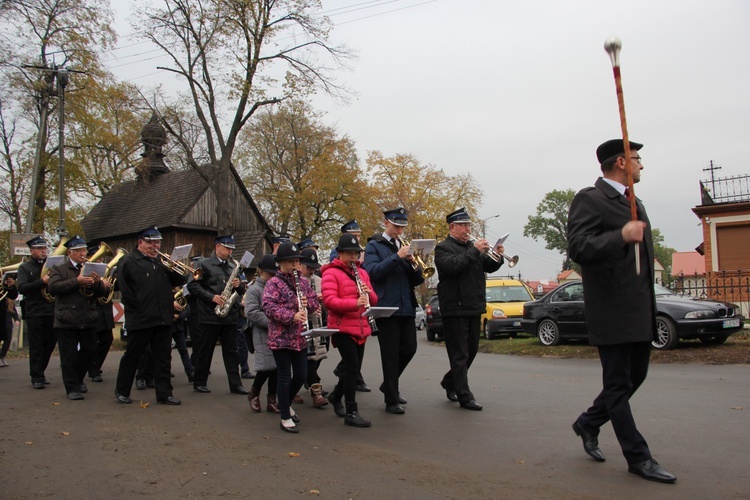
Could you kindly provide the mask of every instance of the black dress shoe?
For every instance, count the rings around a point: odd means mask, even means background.
[[[202,393],[210,393],[211,391],[207,386],[203,385],[193,385],[194,391]]]
[[[460,403],[461,408],[468,409],[468,410],[481,411],[484,407],[475,400],[473,399],[461,404]]]
[[[398,403],[402,405],[407,403],[408,402],[399,395],[398,398]]]
[[[132,403],[132,399],[130,397],[119,394],[116,389],[115,392],[115,396],[119,404],[130,404]]]
[[[180,405],[181,401],[178,399],[172,396],[167,396],[169,397],[157,399],[157,402],[161,404],[172,405]]]
[[[365,383],[361,383],[363,384],[359,384],[356,386],[356,390],[360,392],[371,392],[371,388]]]
[[[249,393],[246,388],[243,387],[245,386],[235,386],[237,387],[233,387],[230,391],[231,393],[236,394],[248,395]]]
[[[631,473],[636,474],[646,479],[659,482],[668,483],[673,483],[676,481],[676,477],[665,469],[655,460],[652,458],[639,463],[629,465],[628,470]]]
[[[405,413],[405,409],[399,404],[393,404],[389,405],[386,405],[386,412],[393,414],[403,414]]]
[[[81,383],[80,390],[80,391],[82,394],[86,394],[88,391],[88,389],[85,383]]]
[[[149,388],[153,389],[156,387],[154,379],[148,379],[146,382],[146,387]]]
[[[291,419],[295,424],[299,424],[301,421],[300,417],[296,414],[292,415],[291,414]]]
[[[79,392],[69,392],[67,396],[69,400],[83,400],[84,398],[83,394],[82,394]]]
[[[192,384],[194,381],[194,373],[192,372],[190,372],[186,374],[188,379],[188,382]]]
[[[332,405],[335,413],[338,417],[343,418],[346,416],[346,412],[344,406],[341,401],[341,397],[337,398],[332,393],[329,401]]]
[[[45,384],[42,382],[33,382],[32,385],[34,389],[45,389]]]
[[[446,389],[446,395],[447,399],[453,402],[458,402],[459,400],[457,394],[454,390]]]
[[[103,382],[103,377],[102,379],[101,375],[96,375],[90,378],[92,382],[96,382],[98,383]]]
[[[252,372],[248,371],[241,373],[241,377],[244,379],[254,379],[255,377],[255,376]]]
[[[137,390],[145,390],[146,388],[146,381],[142,379],[136,379],[135,386]]]
[[[598,437],[583,430],[576,421],[572,426],[572,427],[576,435],[581,436],[583,443],[584,451],[595,460],[599,462],[604,462],[606,459],[598,445]]]
[[[283,422],[280,422],[280,427],[283,431],[291,433],[299,433],[299,429],[295,425],[288,427],[283,424]]]
[[[344,419],[345,417],[345,425],[364,428],[365,427],[371,427],[371,422],[363,418],[359,415],[357,411],[353,411],[355,412],[346,413]]]

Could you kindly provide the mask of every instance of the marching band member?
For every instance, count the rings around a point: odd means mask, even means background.
[[[31,382],[34,389],[44,389],[48,381],[45,376],[45,371],[57,343],[57,336],[53,327],[55,307],[53,302],[46,300],[42,293],[49,281],[49,273],[41,278],[41,271],[47,256],[47,242],[43,237],[37,236],[25,242],[30,250],[31,260],[25,262],[19,267],[16,284],[19,293],[23,295],[22,315],[24,319],[29,342],[29,361]]]
[[[263,297],[263,307],[268,319],[268,347],[272,350],[278,373],[278,402],[281,415],[280,428],[286,432],[297,433],[299,418],[291,407],[291,401],[305,382],[307,367],[307,341],[299,334],[305,330],[308,314],[313,314],[319,307],[318,299],[307,281],[299,279],[298,269],[301,255],[297,246],[291,242],[284,242],[277,249],[276,260],[279,271],[266,284]]]
[[[12,338],[13,326],[13,322],[17,317],[15,310],[14,300],[18,297],[18,291],[16,285],[16,277],[15,272],[6,272],[2,277],[2,290],[5,294],[0,302],[0,340],[3,344],[0,354],[0,367],[7,367],[8,365],[5,360]]]
[[[96,333],[97,347],[96,351],[88,370],[89,377],[94,382],[103,382],[102,373],[102,367],[113,341],[113,335],[112,331],[115,324],[113,310],[111,303],[102,304],[97,301],[97,324],[95,329]],[[99,247],[89,247],[87,255],[89,258],[96,253]]]
[[[308,361],[306,385],[310,391],[313,406],[317,408],[323,408],[330,403],[323,394],[323,389],[318,371],[321,360],[327,358],[327,348],[325,338],[315,337],[308,342]],[[321,278],[314,273],[322,267],[318,261],[317,253],[311,245],[301,251],[300,270],[301,274],[310,284],[318,299],[322,301],[321,284]],[[308,324],[310,328],[322,326],[322,307],[312,315]]]
[[[360,371],[367,337],[371,335],[371,328],[366,318],[361,316],[366,307],[377,304],[378,298],[371,286],[369,277],[359,261],[363,249],[353,234],[342,235],[336,248],[339,257],[323,267],[322,290],[324,304],[328,312],[328,327],[340,331],[332,335],[333,345],[339,350],[342,360],[339,370],[339,381],[328,397],[337,416],[343,417],[346,425],[358,427],[369,427],[372,423],[360,416],[355,398],[356,394],[357,376]],[[346,408],[341,403],[342,397],[345,398]]]
[[[232,235],[224,235],[216,238],[212,255],[199,261],[196,266],[196,270],[201,269],[202,275],[199,279],[190,279],[188,283],[189,296],[188,301],[191,311],[189,322],[190,332],[197,331],[198,335],[194,338],[193,346],[195,371],[193,388],[196,392],[205,393],[211,392],[207,385],[210,367],[217,340],[220,340],[223,360],[231,393],[248,395],[248,391],[244,388],[240,377],[236,343],[236,331],[240,306],[238,301],[233,304],[229,313],[224,317],[219,317],[214,310],[217,305],[223,305],[227,299],[222,295],[227,289],[227,284],[235,271],[236,264],[231,257],[236,244]],[[231,291],[236,291],[239,296],[244,295],[245,287],[236,275],[231,281]]]
[[[69,400],[82,400],[87,389],[83,381],[96,350],[96,334],[95,330],[98,317],[96,297],[105,296],[111,284],[94,273],[87,277],[80,273],[86,260],[87,248],[86,242],[77,235],[65,243],[68,255],[67,261],[52,268],[49,273],[48,291],[55,296],[54,328],[57,334],[63,382]],[[85,288],[91,291],[90,296],[83,295]]]
[[[159,404],[178,405],[182,402],[173,396],[171,381],[171,351],[173,308],[173,287],[182,285],[186,281],[184,276],[160,263],[158,252],[161,246],[162,236],[155,225],[138,232],[138,247],[120,261],[117,272],[119,286],[121,292],[129,338],[126,350],[120,361],[116,384],[115,395],[118,402],[124,404],[132,403],[130,393],[138,367],[144,353],[150,347],[156,397]]]
[[[409,260],[409,246],[401,244],[401,236],[408,221],[405,209],[399,208],[385,211],[384,232],[370,239],[365,250],[364,266],[368,273],[378,296],[379,306],[398,307],[392,316],[377,319],[378,336],[383,374],[383,382],[379,388],[384,395],[387,412],[394,414],[404,414],[405,410],[401,405],[407,402],[399,396],[399,378],[417,351],[416,327],[415,320],[417,303],[414,288],[424,282],[421,268],[415,269]]]
[[[268,346],[268,319],[263,309],[263,297],[266,284],[276,273],[275,259],[273,254],[267,254],[261,260],[258,266],[259,274],[249,286],[245,296],[245,311],[248,322],[252,330],[251,335],[254,351],[254,364],[253,368],[256,373],[248,398],[252,411],[261,413],[260,393],[264,383],[268,380],[268,389],[266,411],[270,413],[279,413],[277,398],[277,371],[273,353]]]
[[[470,243],[471,221],[469,215],[463,207],[445,216],[449,227],[449,236],[435,247],[435,263],[439,277],[438,294],[445,335],[445,343],[450,365],[450,369],[441,380],[441,385],[446,391],[447,398],[452,401],[458,401],[463,409],[479,411],[483,408],[476,400],[469,387],[468,378],[468,371],[478,351],[480,328],[480,318],[486,309],[486,299],[485,292],[486,284],[485,273],[490,273],[499,269],[503,261],[496,262],[487,255],[490,245],[484,238]],[[496,249],[502,253],[502,245]]]

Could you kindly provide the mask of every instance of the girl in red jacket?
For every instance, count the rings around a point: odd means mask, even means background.
[[[338,383],[328,398],[332,405],[337,416],[344,417],[346,425],[358,427],[369,427],[372,423],[359,415],[355,399],[357,380],[357,375],[360,371],[367,337],[371,335],[371,329],[367,319],[361,315],[368,306],[377,304],[377,296],[372,290],[369,277],[358,260],[364,250],[352,234],[343,234],[337,246],[338,258],[322,268],[322,290],[323,302],[328,310],[328,327],[340,331],[332,335],[333,345],[340,351],[343,367]],[[346,408],[341,404],[342,396],[346,401]]]

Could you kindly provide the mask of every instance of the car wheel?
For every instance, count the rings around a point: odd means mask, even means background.
[[[488,321],[484,321],[483,332],[484,330],[484,335],[485,339],[489,340],[493,340],[495,339],[495,335],[491,332],[489,323]]]
[[[541,343],[546,346],[554,346],[560,344],[561,340],[558,326],[555,322],[549,319],[544,319],[539,324],[537,328],[537,335]]]
[[[709,345],[718,345],[722,344],[727,340],[728,336],[727,334],[718,334],[720,335],[707,336],[703,336],[698,339],[703,343]]]
[[[425,327],[425,321],[423,320],[421,320],[418,327],[419,330],[423,330]]]
[[[657,326],[657,340],[652,341],[652,345],[655,349],[664,350],[674,349],[677,345],[679,340],[674,322],[670,319],[664,316],[657,316],[656,320]]]
[[[433,330],[427,329],[426,332],[426,334],[428,341],[433,342],[435,341],[435,334]]]

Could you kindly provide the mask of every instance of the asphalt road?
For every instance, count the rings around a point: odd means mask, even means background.
[[[447,400],[438,383],[448,364],[443,346],[428,343],[421,331],[418,353],[402,378],[402,397],[408,400],[406,415],[387,415],[377,387],[380,381],[377,340],[368,341],[363,373],[374,392],[358,394],[361,414],[374,422],[370,429],[347,428],[329,409],[313,409],[308,394],[304,405],[294,405],[302,420],[298,436],[281,432],[277,415],[251,413],[245,397],[230,394],[217,349],[209,383],[212,394],[193,393],[174,351],[174,394],[184,401],[178,408],[155,404],[154,390],[134,391],[131,395],[151,404],[118,405],[112,396],[120,352],[111,352],[104,368],[104,383],[90,383],[85,401],[67,401],[62,387],[58,358],[54,357],[47,374],[53,383],[43,391],[30,388],[27,360],[9,360],[10,367],[0,369],[0,404],[4,425],[0,437],[0,498],[128,498],[150,496],[162,498],[421,498],[750,498],[750,475],[747,455],[750,448],[750,365],[652,365],[648,379],[632,401],[635,417],[657,460],[679,478],[675,485],[652,483],[628,473],[610,426],[601,430],[600,445],[608,460],[599,464],[587,456],[569,426],[600,389],[600,369],[597,361],[479,355],[470,373],[473,391],[485,408],[481,413],[464,410]],[[324,383],[331,384],[338,355],[334,350],[320,368]]]

